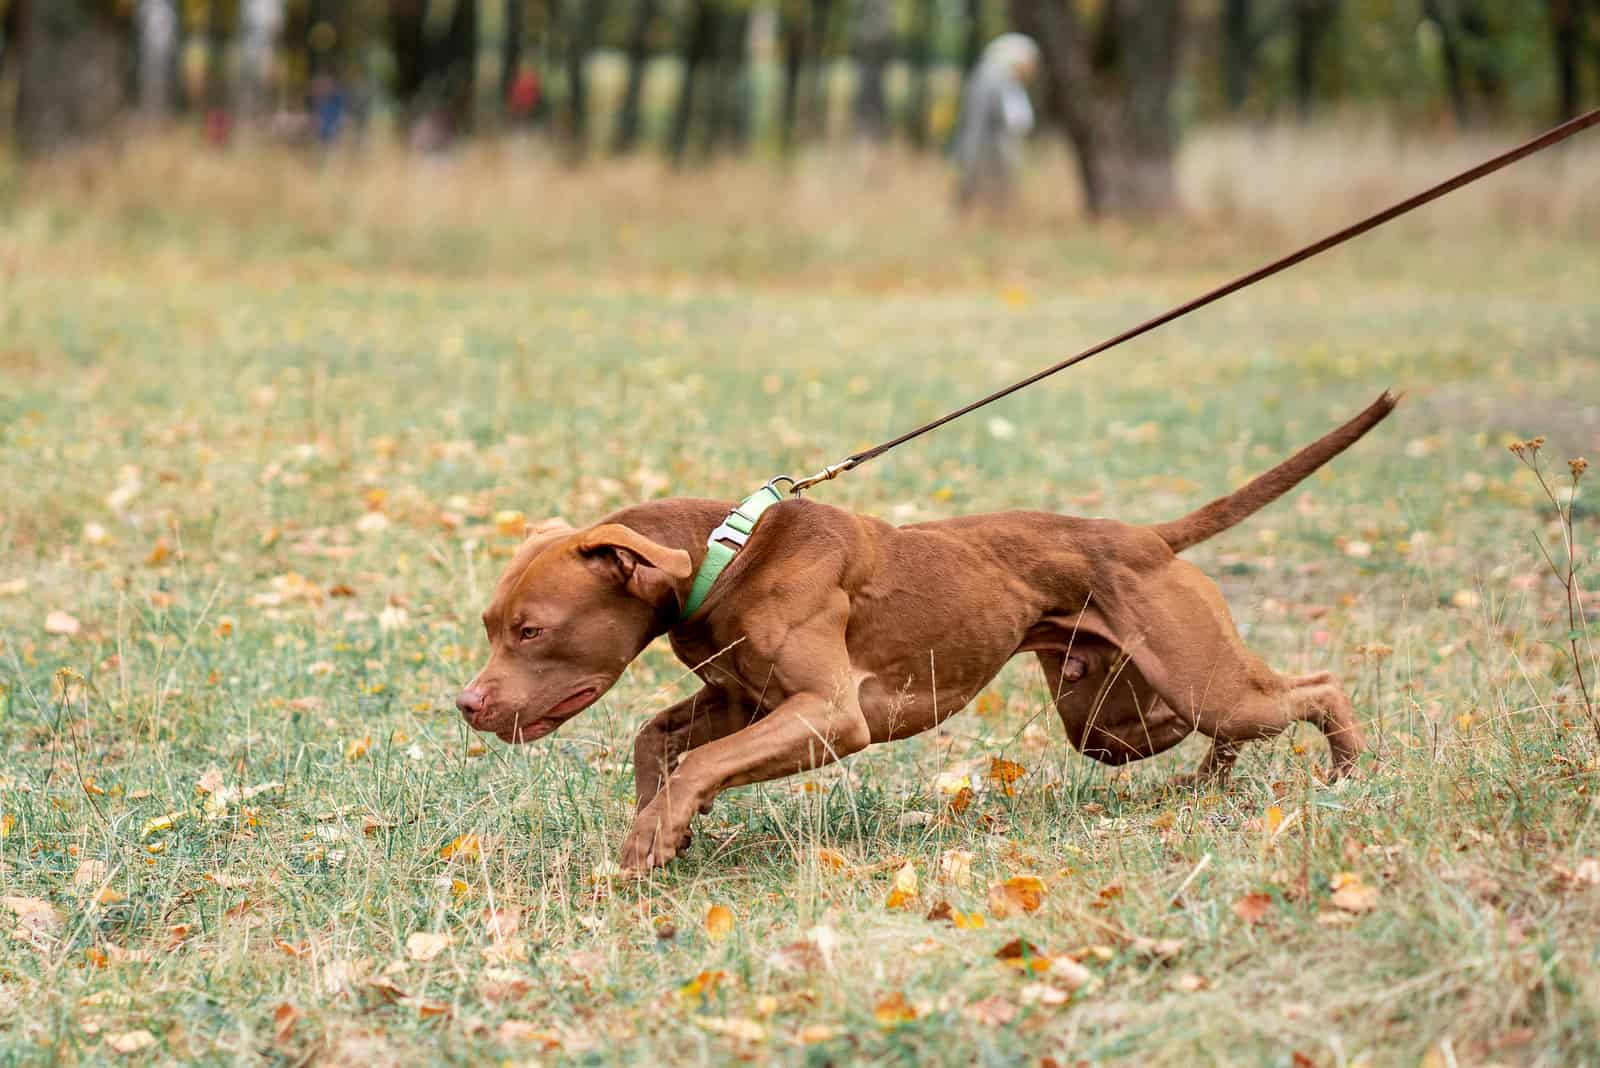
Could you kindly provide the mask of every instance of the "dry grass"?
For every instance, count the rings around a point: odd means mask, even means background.
[[[1076,756],[1062,741],[1035,668],[1019,663],[938,735],[875,748],[817,776],[732,791],[701,821],[686,857],[640,887],[610,875],[630,815],[630,731],[689,683],[664,650],[651,650],[604,701],[542,744],[475,747],[449,702],[484,652],[475,617],[520,525],[502,510],[583,520],[656,493],[737,495],[779,470],[807,469],[1022,373],[1256,260],[1304,223],[1089,228],[1044,200],[1051,174],[1034,175],[1025,215],[1006,227],[949,220],[943,174],[916,161],[809,159],[787,173],[760,163],[674,178],[645,163],[572,175],[527,149],[483,149],[448,163],[193,156],[169,145],[10,179],[0,221],[0,774],[0,1063],[235,1062],[932,1063],[1563,1065],[1600,1063],[1600,762],[1563,658],[1565,597],[1535,555],[1540,493],[1502,444],[1543,432],[1551,455],[1600,454],[1600,269],[1577,204],[1556,233],[1496,215],[1387,234],[1203,314],[827,487],[826,499],[899,520],[1026,506],[1156,521],[1225,490],[1392,385],[1409,392],[1392,421],[1291,498],[1191,555],[1220,580],[1252,645],[1277,667],[1342,672],[1375,744],[1357,782],[1321,787],[1322,740],[1307,731],[1248,749],[1227,791],[1168,790],[1195,747],[1120,774]],[[1090,981],[1054,1005],[1081,972],[1021,975],[994,954],[1016,936],[1089,969]],[[1038,913],[996,917],[987,886],[1026,872],[1048,884]],[[888,910],[891,879],[909,861],[920,878],[915,909]],[[988,917],[979,931],[925,919],[938,900]],[[484,909],[521,909],[512,941],[494,939]],[[1026,769],[1011,795],[986,775],[996,757]],[[949,771],[987,788],[952,812]],[[1597,513],[1580,498],[1574,530],[1592,547]],[[783,952],[824,928],[832,955]],[[1219,134],[1194,152],[1254,153]],[[733,912],[724,938],[704,922],[714,904]],[[899,993],[915,1019],[875,1011]],[[283,783],[250,798],[215,790]]]

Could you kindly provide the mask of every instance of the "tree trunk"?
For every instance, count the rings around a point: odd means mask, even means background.
[[[638,141],[641,128],[642,93],[650,59],[650,40],[657,12],[658,0],[635,0],[634,15],[627,42],[628,70],[613,149],[616,154],[626,154],[634,149]]]
[[[853,110],[855,130],[858,136],[875,141],[882,141],[888,136],[888,122],[884,75],[892,50],[892,15],[889,0],[860,0],[855,31],[855,52],[857,83]]]
[[[1583,47],[1583,0],[1548,0],[1550,16],[1550,28],[1556,71],[1557,93],[1556,121],[1565,121],[1576,116],[1580,110],[1579,66]]]
[[[827,67],[834,0],[812,0],[812,11],[807,39],[807,109],[811,136],[823,137],[827,135],[831,116],[830,102],[831,98]]]
[[[1424,0],[1423,7],[1424,17],[1433,23],[1438,33],[1445,70],[1446,86],[1458,126],[1465,128],[1470,124],[1470,110],[1459,41],[1454,23],[1442,9],[1439,0]]]
[[[1100,148],[1091,116],[1093,79],[1087,44],[1073,6],[1046,0],[1011,0],[1012,19],[1020,31],[1032,37],[1040,47],[1042,74],[1049,83],[1050,94],[1061,122],[1075,151],[1086,210],[1092,217],[1100,215],[1107,210],[1107,198],[1101,175]]]
[[[503,32],[501,54],[501,77],[499,89],[499,104],[503,115],[510,100],[516,80],[520,74],[526,20],[523,0],[505,0]]]
[[[1339,0],[1293,0],[1294,45],[1293,66],[1293,78],[1298,112],[1302,121],[1309,119],[1315,106],[1318,60],[1326,45],[1330,31],[1337,20]]]
[[[1120,67],[1126,94],[1118,125],[1120,136],[1110,139],[1107,161],[1119,172],[1108,184],[1127,213],[1158,214],[1171,211],[1178,205],[1174,163],[1178,135],[1171,101],[1176,84],[1183,26],[1181,0],[1114,0],[1118,29]]]
[[[445,46],[444,95],[458,133],[468,133],[474,125],[476,96],[476,77],[478,65],[478,0],[454,0]]]
[[[395,65],[393,81],[394,92],[408,123],[420,119],[421,97],[428,73],[426,14],[427,0],[388,0],[390,46]]]
[[[284,24],[284,0],[241,0],[240,17],[240,68],[236,89],[237,108],[243,117],[257,117],[271,109],[268,95],[273,76],[274,59]]]
[[[674,112],[669,141],[671,154],[675,163],[681,165],[685,160],[696,101],[697,85],[701,78],[706,61],[713,54],[718,18],[714,0],[696,0],[690,23],[690,28],[684,54],[682,76]]]
[[[572,160],[581,160],[587,153],[589,134],[589,89],[587,65],[596,29],[605,20],[607,0],[569,0],[565,14],[566,32],[566,60],[568,87],[568,137]]]
[[[794,149],[797,118],[801,98],[805,58],[808,48],[809,21],[810,13],[808,0],[786,0],[780,12],[780,35],[783,71],[783,82],[780,109],[780,143],[785,154]]]
[[[1225,94],[1228,111],[1235,114],[1241,110],[1248,96],[1250,76],[1254,58],[1254,43],[1252,35],[1252,0],[1225,0],[1223,16]]]
[[[17,55],[19,70],[14,134],[24,154],[42,154],[108,133],[124,104],[129,49],[124,25],[113,12],[113,5],[95,0],[13,0],[19,3]]]
[[[748,87],[746,79],[746,57],[749,28],[749,7],[740,5],[734,9],[721,11],[717,33],[717,57],[706,141],[706,154],[712,154],[725,143],[736,151],[745,144],[749,128]]]
[[[932,41],[937,17],[936,0],[915,0],[913,29],[911,33],[908,59],[910,70],[910,88],[904,116],[904,124],[908,139],[914,146],[923,147],[929,142],[930,69],[932,53]]]
[[[147,117],[160,120],[170,117],[174,109],[178,36],[178,14],[174,0],[141,0],[137,9],[138,29],[138,52],[137,59],[139,108]]]
[[[977,65],[986,42],[986,30],[982,16],[983,7],[982,0],[966,0],[965,7],[967,30],[964,40],[962,58],[963,75],[970,75]],[[1069,10],[1063,14],[1067,19],[1075,21],[1075,14]],[[1013,21],[1016,21],[1015,12],[1016,5],[1013,4]]]

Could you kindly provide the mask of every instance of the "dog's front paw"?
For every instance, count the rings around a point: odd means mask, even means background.
[[[692,836],[686,819],[675,819],[666,806],[653,799],[639,813],[623,847],[620,862],[623,870],[641,876],[656,867],[663,866],[689,845]]]

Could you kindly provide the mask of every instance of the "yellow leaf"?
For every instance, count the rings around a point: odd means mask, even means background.
[[[951,917],[954,927],[961,929],[982,929],[986,927],[986,919],[982,913],[976,911],[964,913],[957,910],[952,910]]]
[[[941,878],[963,888],[971,881],[971,865],[975,855],[970,851],[955,849],[948,849],[941,855],[940,864]]]
[[[708,910],[704,921],[704,925],[709,937],[716,941],[722,941],[732,931],[734,924],[734,916],[731,910],[721,904],[711,906]]]
[[[527,525],[527,521],[524,513],[518,510],[503,510],[495,513],[493,519],[497,532],[505,537],[521,537]]]
[[[344,755],[347,762],[354,762],[366,756],[370,751],[373,741],[371,735],[367,735],[353,740],[347,744]]]
[[[452,859],[473,860],[479,858],[482,852],[482,843],[478,835],[470,833],[458,837],[443,847],[439,851],[440,858],[448,860]]]
[[[992,884],[989,890],[989,910],[998,918],[1004,918],[1014,913],[1032,913],[1039,909],[1046,892],[1045,884],[1037,876],[1023,875]]]
[[[0,816],[0,839],[4,839],[10,835],[15,825],[15,816],[11,813],[7,812]]]
[[[1270,834],[1276,833],[1283,823],[1284,815],[1282,808],[1276,804],[1267,808],[1264,815],[1264,824],[1266,831]]]
[[[1031,973],[1041,973],[1051,970],[1052,959],[1041,951],[1038,947],[1024,939],[1018,938],[1008,943],[995,953],[995,957],[1007,966]]]
[[[886,907],[891,910],[909,909],[915,902],[919,894],[918,877],[914,865],[907,861],[897,872],[889,895],[886,902]]]
[[[693,979],[679,988],[678,993],[680,998],[693,1003],[702,1004],[713,995],[722,981],[727,978],[727,972],[720,970],[708,970],[700,973]]]

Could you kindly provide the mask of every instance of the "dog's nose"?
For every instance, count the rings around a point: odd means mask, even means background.
[[[469,721],[481,713],[485,706],[485,695],[480,691],[469,687],[462,690],[456,698],[456,706]]]

